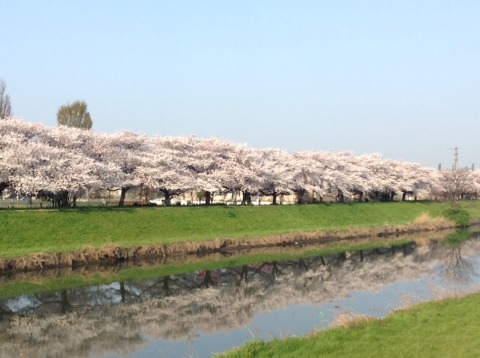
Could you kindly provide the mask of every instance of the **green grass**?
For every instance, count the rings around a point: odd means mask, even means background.
[[[360,357],[480,357],[480,340],[478,336],[478,322],[480,322],[480,293],[462,298],[456,298],[422,304],[413,308],[395,313],[382,320],[366,320],[351,324],[346,328],[333,328],[305,338],[292,338],[284,340],[274,340],[270,342],[256,341],[247,344],[238,350],[227,353],[224,357],[232,358],[249,357],[343,357],[347,358]]]
[[[293,232],[306,232],[322,230],[340,230],[409,223],[424,212],[433,217],[440,216],[448,208],[448,204],[440,203],[360,203],[350,204],[251,207],[229,207],[223,206],[201,207],[159,207],[137,208],[86,208],[59,210],[0,210],[0,258],[13,258],[36,253],[69,252],[79,251],[86,247],[98,248],[110,244],[123,247],[139,245],[202,241],[218,238],[251,238]],[[480,202],[465,202],[463,206],[473,219],[480,217]]]

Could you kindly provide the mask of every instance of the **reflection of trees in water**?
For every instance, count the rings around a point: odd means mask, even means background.
[[[10,320],[11,318],[14,314],[11,310],[5,307],[2,306],[4,305],[0,305],[0,322],[3,321]]]
[[[1,328],[6,334],[0,336],[0,355],[13,356],[34,352],[38,355],[65,356],[72,352],[87,356],[96,352],[112,352],[112,347],[117,347],[119,354],[136,348],[143,343],[142,336],[146,335],[157,338],[173,340],[195,340],[198,331],[215,332],[247,325],[258,312],[279,309],[293,303],[311,303],[320,304],[341,297],[345,297],[353,290],[367,289],[376,291],[386,284],[402,279],[409,279],[432,271],[435,262],[446,260],[456,267],[465,261],[459,253],[452,260],[452,252],[437,244],[429,249],[422,247],[416,249],[414,245],[343,253],[318,257],[309,257],[293,260],[268,262],[224,269],[202,271],[135,282],[125,281],[82,289],[65,290],[57,293],[42,293],[16,299],[0,301]],[[466,255],[478,254],[479,241],[470,241],[461,250]],[[32,335],[38,338],[31,340]]]
[[[194,292],[200,288],[208,289],[215,287],[221,289],[227,286],[238,287],[252,283],[252,288],[256,289],[260,286],[266,288],[276,285],[281,286],[286,280],[277,281],[279,277],[288,278],[296,276],[298,281],[311,281],[313,276],[319,278],[321,282],[328,282],[337,279],[339,269],[354,271],[365,261],[378,261],[378,258],[391,256],[401,253],[405,255],[414,249],[414,245],[405,246],[337,254],[333,255],[298,259],[280,262],[275,261],[249,265],[244,265],[239,268],[200,271],[181,275],[175,275],[134,282],[122,281],[108,285],[103,285],[81,289],[64,290],[59,292],[47,293],[40,293],[22,298],[22,304],[16,307],[13,312],[22,315],[32,314],[42,316],[49,314],[64,314],[75,310],[81,307],[93,307],[106,306],[117,303],[136,303],[155,298],[174,298],[185,294]],[[4,314],[12,312],[7,308],[3,307]]]
[[[444,277],[449,280],[461,283],[466,283],[472,281],[472,276],[475,272],[474,265],[470,262],[462,257],[461,249],[460,245],[456,247],[452,247],[447,251],[448,255],[446,259],[446,264],[442,272]]]
[[[468,230],[460,230],[447,236],[446,239],[447,244],[440,247],[445,251],[444,265],[442,268],[442,275],[446,280],[463,284],[471,282],[473,280],[473,276],[476,274],[474,264],[470,261],[474,255],[478,255],[480,251],[471,245],[462,245],[470,238],[477,240],[478,233],[472,235]],[[463,254],[464,250],[468,258],[465,258]]]

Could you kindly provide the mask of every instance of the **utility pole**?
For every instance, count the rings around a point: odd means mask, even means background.
[[[457,170],[458,168],[458,146],[457,146],[454,148],[455,152],[454,166],[454,170]]]
[[[452,166],[452,170],[456,170],[458,169],[459,157],[458,146],[456,146],[453,148],[454,152],[454,162]],[[449,148],[449,150],[452,150],[452,148]]]

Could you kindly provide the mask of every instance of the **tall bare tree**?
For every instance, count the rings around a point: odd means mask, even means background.
[[[57,122],[59,126],[64,126],[80,128],[85,129],[91,129],[93,123],[90,114],[87,110],[87,104],[83,101],[77,101],[72,104],[68,104],[60,107],[57,113]]]
[[[10,98],[8,94],[6,94],[6,85],[4,81],[0,79],[0,119],[4,119],[9,117],[12,115]]]
[[[464,169],[460,169],[446,170],[441,172],[441,184],[443,188],[444,192],[445,198],[454,202],[466,198],[470,195],[476,191],[472,186],[473,182],[473,173],[467,168]]]

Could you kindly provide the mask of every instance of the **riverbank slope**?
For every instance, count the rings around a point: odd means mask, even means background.
[[[407,203],[367,203],[293,206],[243,207],[217,206],[208,207],[88,208],[56,210],[1,210],[0,215],[0,271],[25,270],[103,262],[114,262],[127,259],[191,253],[202,253],[251,247],[298,244],[341,239],[354,239],[359,237],[388,235],[453,227],[452,222],[443,217],[449,207],[448,203],[419,202]],[[462,202],[462,208],[474,219],[480,218],[480,201]]]

